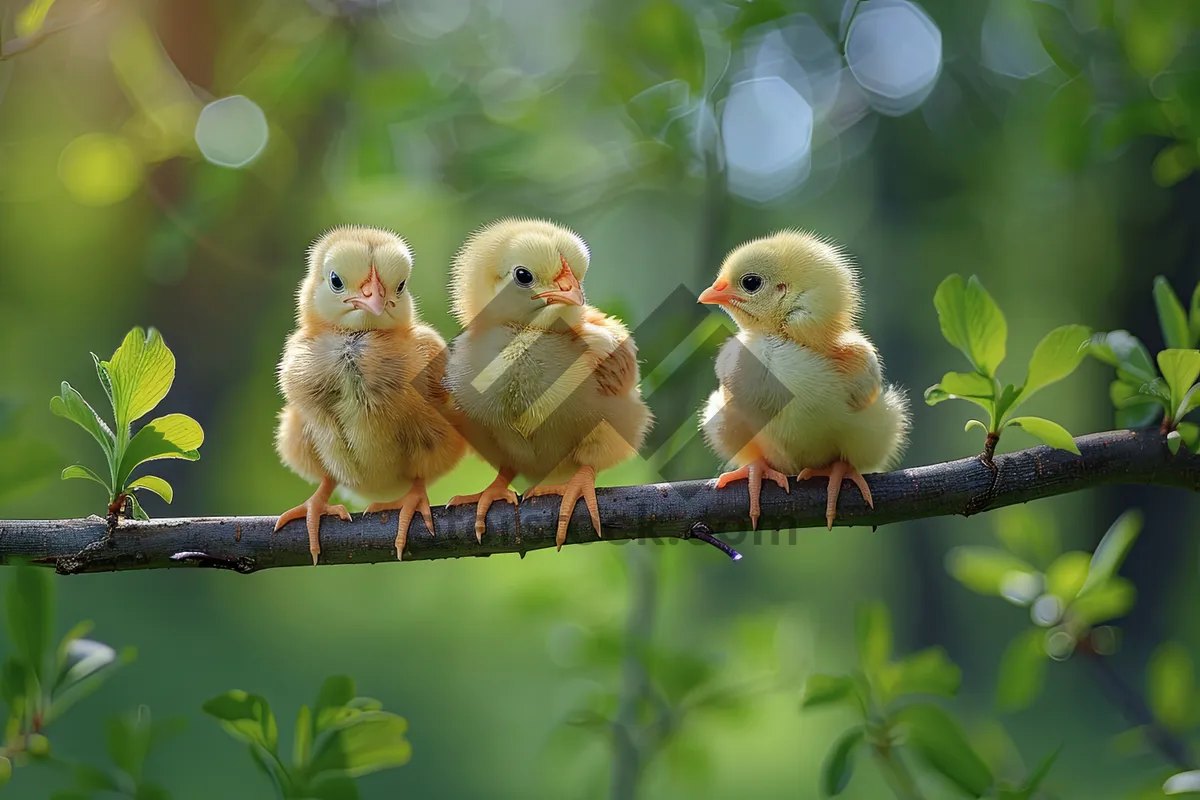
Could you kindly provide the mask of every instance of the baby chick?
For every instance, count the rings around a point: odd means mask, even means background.
[[[786,230],[741,245],[727,256],[713,285],[700,294],[699,302],[721,306],[737,322],[740,332],[723,346],[715,365],[720,387],[709,397],[702,429],[711,447],[739,468],[721,475],[715,487],[721,489],[733,480],[748,479],[752,527],[756,528],[760,512],[760,486],[764,476],[788,491],[787,471],[802,480],[815,476],[829,477],[826,519],[831,530],[843,477],[851,479],[872,508],[871,493],[859,470],[875,471],[891,467],[903,452],[910,424],[907,397],[900,388],[882,385],[882,364],[872,343],[854,326],[862,305],[856,273],[849,259],[835,245],[800,231]]]
[[[477,503],[475,532],[481,541],[488,509],[495,501],[518,502],[508,485],[517,474],[545,482],[526,491],[524,496],[562,495],[556,540],[560,550],[577,500],[583,497],[598,535],[603,535],[595,493],[595,473],[635,455],[650,426],[650,414],[640,394],[635,345],[623,324],[586,304],[581,284],[590,263],[587,245],[577,234],[550,222],[530,219],[502,219],[475,232],[460,249],[453,264],[452,289],[454,313],[466,330],[452,342],[446,383],[463,418],[463,433],[472,446],[499,471],[495,481],[479,494],[452,498],[450,505]]]
[[[314,566],[319,554],[320,516],[330,514],[351,518],[344,506],[327,503],[338,484],[371,502],[366,511],[399,509],[399,526],[395,545],[398,558],[402,557],[410,521],[419,510],[432,534],[433,524],[425,483],[449,471],[463,455],[466,444],[448,419],[452,411],[442,381],[446,357],[445,340],[417,319],[413,299],[406,287],[414,263],[407,243],[395,233],[375,228],[347,226],[331,230],[310,246],[308,272],[298,291],[297,329],[290,335],[278,370],[279,384],[286,400],[277,431],[276,447],[284,463],[301,476],[320,485],[308,501],[281,514],[275,530],[292,520],[305,518]]]

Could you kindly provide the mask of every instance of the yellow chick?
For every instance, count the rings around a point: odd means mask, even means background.
[[[308,501],[280,515],[275,531],[292,520],[305,518],[314,566],[320,553],[319,532],[321,515],[334,514],[349,520],[345,507],[327,503],[338,485],[371,502],[366,511],[400,510],[396,554],[401,559],[410,522],[419,510],[431,534],[434,527],[425,484],[450,470],[465,452],[465,443],[450,421],[451,407],[442,382],[446,358],[445,342],[436,331],[418,321],[412,296],[406,289],[414,261],[406,241],[390,231],[366,227],[346,226],[330,230],[312,245],[308,254],[308,272],[298,291],[297,328],[289,337],[277,372],[284,400],[275,443],[283,462],[299,475],[320,485]]]
[[[531,219],[502,219],[474,232],[455,257],[452,273],[453,310],[465,331],[452,342],[446,384],[462,417],[463,436],[499,473],[482,493],[452,498],[450,505],[477,503],[475,531],[481,541],[488,509],[496,501],[518,502],[509,485],[518,473],[541,483],[525,492],[525,498],[553,494],[562,495],[556,539],[561,550],[571,515],[580,497],[585,501],[598,536],[603,534],[595,492],[595,473],[624,461],[638,452],[652,418],[641,397],[635,344],[621,322],[586,304],[581,284],[589,265],[589,248],[580,236],[551,222]]]
[[[738,468],[717,478],[717,490],[740,478],[749,480],[751,525],[756,529],[760,512],[760,488],[764,476],[789,491],[786,473],[797,474],[800,481],[815,476],[829,477],[826,522],[831,530],[843,477],[851,479],[872,508],[871,492],[861,473],[887,469],[897,462],[906,444],[910,423],[907,397],[901,388],[882,385],[882,364],[872,343],[854,326],[862,305],[855,268],[836,245],[799,231],[787,230],[740,245],[727,256],[713,285],[700,294],[699,302],[721,306],[738,324],[740,332],[723,346],[715,363],[720,386],[708,400],[702,427],[711,448]]]

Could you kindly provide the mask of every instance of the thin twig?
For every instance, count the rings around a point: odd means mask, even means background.
[[[835,524],[873,527],[913,519],[972,513],[1105,485],[1152,484],[1200,491],[1200,458],[1182,450],[1172,457],[1157,430],[1101,432],[1076,439],[1081,456],[1043,446],[996,456],[999,479],[975,457],[866,477],[874,498],[874,509],[868,507],[857,492],[842,492]],[[297,520],[274,534],[275,517],[188,518],[122,522],[108,541],[105,519],[0,521],[0,564],[23,558],[69,573],[193,566],[205,560],[173,558],[179,553],[201,553],[213,560],[239,564],[244,572],[287,566],[312,565],[304,523]],[[826,488],[821,481],[792,482],[790,494],[770,483],[762,488],[762,512],[758,533],[749,533],[748,496],[744,481],[716,491],[712,480],[598,489],[597,494],[606,542],[660,544],[679,542],[699,522],[737,547],[766,531],[825,527]],[[420,516],[411,523],[405,560],[521,553],[555,546],[559,498],[546,496],[521,501],[519,528],[509,507],[498,504],[489,513],[482,543],[475,540],[473,507],[463,506],[434,510],[436,537],[429,534]],[[395,517],[367,513],[348,522],[329,516],[321,521],[322,564],[394,562]],[[578,504],[567,533],[568,544],[599,543],[585,507]]]
[[[637,795],[638,784],[646,761],[638,712],[650,688],[645,662],[652,636],[658,601],[657,553],[634,547],[628,554],[627,562],[630,587],[630,608],[628,613],[621,671],[621,685],[614,728],[614,753],[609,796],[615,800],[633,800]]]

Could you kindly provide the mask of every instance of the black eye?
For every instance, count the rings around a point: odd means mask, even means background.
[[[336,293],[340,293],[345,290],[345,286],[339,275],[335,272],[331,271],[329,275],[329,283],[332,290]]]
[[[513,272],[514,279],[517,284],[522,287],[528,287],[532,285],[534,281],[534,277],[528,269],[522,266],[517,266]]]
[[[407,281],[405,279],[400,282],[397,287],[396,292],[397,295],[403,293]]]
[[[756,293],[763,286],[763,278],[756,274],[750,273],[743,276],[739,282],[743,290],[750,294]]]

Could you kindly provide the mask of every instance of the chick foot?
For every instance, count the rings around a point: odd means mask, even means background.
[[[335,487],[333,480],[325,476],[314,493],[305,503],[288,510],[281,514],[273,530],[277,532],[287,523],[299,519],[305,519],[309,540],[309,547],[314,567],[318,562],[318,558],[321,551],[319,538],[320,518],[325,515],[335,515],[349,522],[352,517],[343,504],[329,505],[328,501]]]
[[[873,509],[873,501],[870,490],[865,480],[859,471],[847,462],[839,460],[827,467],[818,469],[806,468],[801,471],[797,478],[801,481],[820,476],[829,478],[826,515],[827,527],[831,531],[836,515],[836,507],[843,479],[848,478],[856,484],[868,506]]]
[[[595,470],[588,465],[580,468],[574,477],[566,483],[554,485],[536,486],[530,488],[523,494],[524,498],[548,495],[562,495],[562,502],[560,507],[556,537],[556,544],[559,551],[565,542],[568,525],[578,500],[583,498],[590,514],[592,522],[598,536],[602,538],[602,531],[595,491]]]
[[[445,506],[449,507],[473,503],[477,504],[475,527],[476,541],[481,543],[482,536],[486,529],[486,515],[491,505],[497,501],[505,501],[516,506],[518,502],[518,497],[515,491],[507,487],[515,475],[502,470],[488,487],[482,492],[470,495],[453,496]]]
[[[401,560],[407,539],[409,527],[418,510],[423,517],[430,535],[434,535],[434,525],[424,480],[416,479],[407,493],[396,501],[377,503],[370,503],[363,513],[368,513],[392,510],[399,510],[398,532],[395,542],[395,547],[398,560]]]
[[[750,499],[749,506],[752,528],[756,531],[760,513],[760,498],[762,479],[765,477],[773,481],[786,492],[790,494],[790,488],[787,476],[769,466],[765,461],[760,459],[752,462],[736,470],[723,473],[717,479],[715,489],[724,489],[731,482],[744,479],[748,481],[748,486]]]

